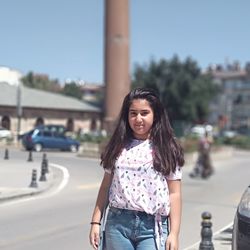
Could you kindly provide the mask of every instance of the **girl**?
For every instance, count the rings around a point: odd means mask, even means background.
[[[105,170],[104,176],[99,191],[91,222],[90,239],[90,243],[94,249],[98,249],[99,240],[100,224],[103,212],[106,207],[106,199],[109,203],[109,208],[105,228],[105,238],[107,250],[177,250],[181,216],[181,168],[184,164],[183,150],[174,137],[173,131],[170,125],[167,114],[158,96],[153,90],[142,88],[136,88],[129,93],[124,99],[118,122],[114,132],[101,157],[101,163]]]

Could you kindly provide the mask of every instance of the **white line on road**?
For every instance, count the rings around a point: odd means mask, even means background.
[[[69,172],[67,168],[60,165],[51,163],[50,165],[55,167],[59,169],[63,172],[63,178],[60,184],[56,190],[49,195],[54,195],[60,192],[67,184],[69,180],[69,176],[70,178]]]
[[[56,164],[50,163],[50,165],[61,170],[63,174],[62,180],[57,188],[51,192],[43,193],[37,195],[33,195],[29,197],[25,198],[15,199],[17,200],[7,201],[6,203],[0,204],[0,207],[12,205],[20,203],[37,199],[42,199],[47,198],[54,195],[58,194],[67,184],[69,180],[69,176],[70,177],[68,169],[66,167]]]
[[[217,231],[214,233],[213,232],[213,237],[214,237],[219,234],[223,232],[225,230],[229,228],[233,225],[233,222],[230,223]],[[200,241],[197,242],[192,245],[187,247],[188,248],[182,249],[185,250],[189,250],[198,249],[194,247],[198,246],[200,243]]]

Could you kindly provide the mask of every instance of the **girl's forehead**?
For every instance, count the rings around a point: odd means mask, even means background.
[[[130,109],[140,109],[151,108],[150,104],[149,103],[146,99],[134,99],[131,104],[130,107]]]

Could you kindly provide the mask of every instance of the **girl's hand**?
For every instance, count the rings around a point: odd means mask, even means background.
[[[91,224],[91,228],[89,236],[90,243],[95,250],[97,250],[99,245],[100,236],[99,231],[100,233],[100,226],[96,224],[92,225]]]
[[[168,236],[166,243],[166,250],[176,250],[180,249],[178,247],[178,236],[174,235],[176,234],[171,234],[171,232]]]

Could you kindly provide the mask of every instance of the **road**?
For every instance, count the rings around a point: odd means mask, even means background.
[[[215,170],[215,175],[208,180],[194,180],[188,177],[188,171],[184,171],[183,184],[183,215],[181,237],[181,249],[193,249],[188,246],[200,241],[201,217],[201,212],[208,211],[212,214],[213,232],[216,233],[232,223],[237,206],[243,192],[250,183],[249,177],[250,175],[250,170],[249,166],[250,162],[250,153],[242,151],[235,151],[232,156],[226,156],[223,158],[214,162]]]
[[[0,249],[7,250],[91,250],[88,241],[89,224],[99,185],[103,172],[98,160],[81,158],[72,153],[50,152],[46,152],[49,162],[63,166],[68,170],[70,178],[67,184],[62,191],[56,193],[52,191],[28,201],[0,205]],[[200,241],[200,232],[201,214],[204,210],[212,213],[213,233],[232,223],[236,207],[243,191],[249,183],[250,170],[249,166],[250,162],[250,153],[246,152],[236,151],[232,157],[225,157],[215,162],[216,174],[207,180],[195,180],[188,177],[191,166],[185,166],[183,177],[183,216],[181,234],[180,238],[182,250],[186,249],[196,249],[191,247],[195,243]],[[20,151],[12,152],[12,157],[19,158],[22,160],[27,158],[27,153]],[[34,162],[38,155],[34,154]]]

